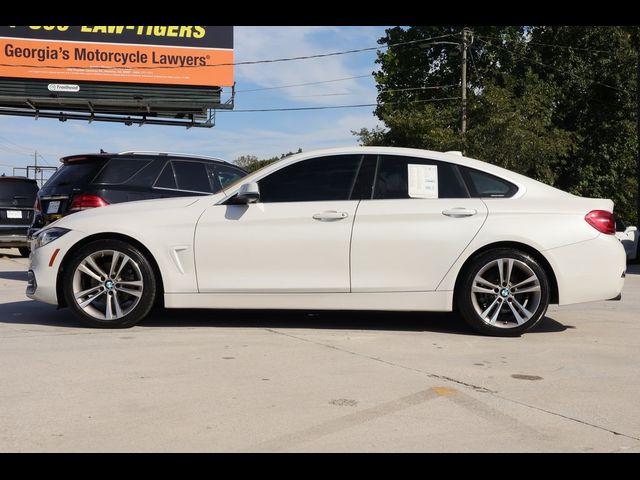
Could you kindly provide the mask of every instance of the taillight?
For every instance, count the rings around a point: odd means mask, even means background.
[[[41,204],[39,197],[36,197],[36,199],[34,205],[34,213],[41,213],[42,209]]]
[[[613,213],[607,211],[601,210],[594,210],[585,215],[585,220],[593,227],[600,232],[606,234],[615,234],[615,221]]]
[[[102,207],[109,205],[105,200],[98,196],[89,194],[81,194],[74,197],[69,210],[73,212],[89,209],[93,208]]]

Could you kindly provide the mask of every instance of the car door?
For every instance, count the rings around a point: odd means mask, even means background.
[[[306,159],[284,167],[259,180],[261,197],[258,203],[243,205],[224,204],[209,206],[198,221],[195,236],[195,253],[199,292],[279,293],[312,292],[348,292],[350,287],[349,272],[349,252],[350,236],[358,200],[350,200],[358,170],[362,162],[362,155],[334,155]]]
[[[487,215],[487,208],[480,198],[471,198],[456,166],[446,162],[403,156],[379,155],[371,199],[363,200],[359,205],[353,230],[351,253],[352,292],[416,291],[434,291],[451,266],[480,229]]]

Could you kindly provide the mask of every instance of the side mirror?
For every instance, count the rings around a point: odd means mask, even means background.
[[[238,191],[233,203],[238,204],[247,204],[256,203],[260,198],[260,190],[258,184],[254,182],[250,182],[242,185]]]
[[[627,227],[626,231],[631,232],[637,231],[637,227],[635,226],[630,226],[628,227]]]

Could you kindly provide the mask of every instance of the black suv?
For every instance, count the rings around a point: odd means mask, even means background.
[[[29,256],[29,246],[27,234],[33,219],[33,206],[38,190],[37,181],[28,178],[1,175],[0,180],[0,248],[18,248],[22,257]]]
[[[77,211],[124,202],[148,199],[211,194],[217,192],[226,185],[247,174],[244,170],[219,159],[185,154],[154,152],[125,152],[116,154],[110,153],[88,154],[68,156],[61,159],[63,166],[50,178],[39,192],[35,205],[35,215],[30,234],[59,218]]]

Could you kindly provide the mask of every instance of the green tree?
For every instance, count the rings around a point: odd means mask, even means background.
[[[302,153],[302,148],[299,148],[296,152],[292,152],[284,153],[279,156],[275,156],[270,158],[264,159],[260,159],[254,155],[243,155],[237,158],[233,163],[239,166],[244,169],[248,172],[251,173],[259,169],[276,161],[298,153]]]
[[[379,71],[374,73],[378,86],[378,106],[375,113],[384,123],[384,128],[354,132],[362,144],[404,146],[441,150],[462,150],[468,155],[520,172],[579,195],[612,198],[616,205],[616,213],[627,221],[636,221],[635,204],[638,187],[635,166],[637,148],[636,125],[636,63],[639,39],[637,27],[538,27],[510,26],[473,28],[474,40],[469,49],[468,129],[464,138],[460,131],[460,55],[457,46],[439,42],[460,42],[462,26],[390,28],[378,43],[390,45],[424,39],[423,49],[418,43],[392,46],[378,54]]]

